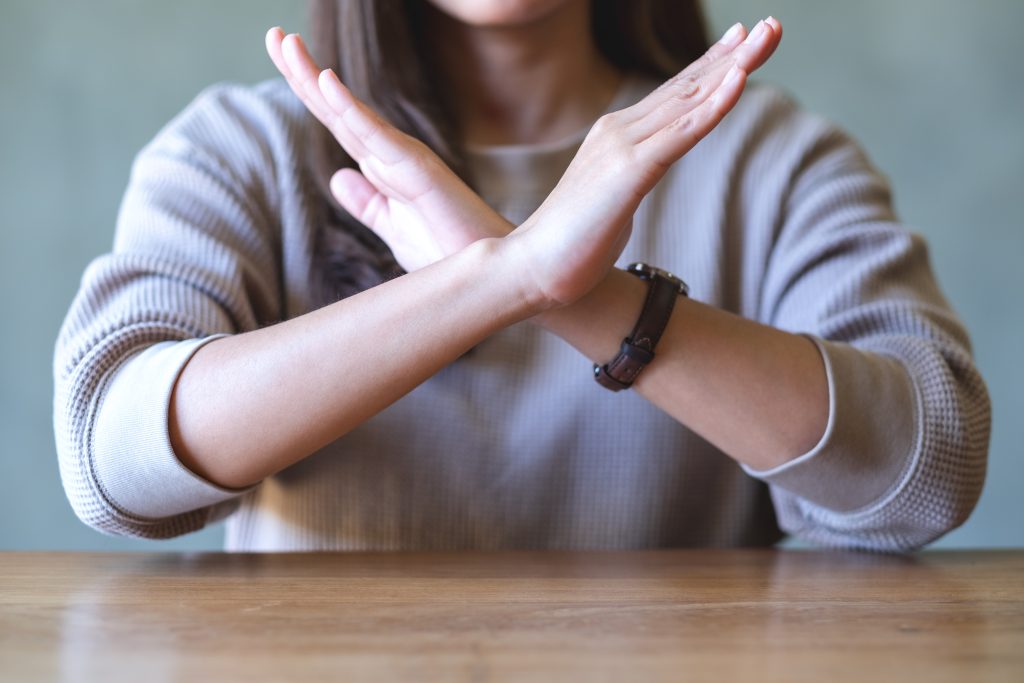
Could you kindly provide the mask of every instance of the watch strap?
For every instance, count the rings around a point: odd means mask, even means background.
[[[618,391],[629,388],[641,371],[654,357],[654,350],[667,325],[674,307],[676,299],[681,293],[680,284],[656,273],[646,278],[642,273],[633,272],[644,278],[648,283],[648,291],[639,317],[630,335],[624,339],[617,356],[604,366],[594,365],[595,380],[607,389]]]

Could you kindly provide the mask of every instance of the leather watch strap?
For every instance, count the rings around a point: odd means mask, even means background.
[[[629,388],[644,367],[653,360],[655,348],[666,327],[678,296],[686,293],[686,286],[681,280],[659,270],[648,267],[643,264],[633,264],[628,271],[649,282],[648,291],[640,315],[630,335],[623,340],[619,354],[604,366],[594,365],[595,378],[598,383],[614,392]]]

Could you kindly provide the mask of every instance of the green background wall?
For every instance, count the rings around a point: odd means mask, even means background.
[[[179,0],[169,3],[117,0],[0,0],[0,194],[0,291],[4,302],[0,340],[0,549],[171,549],[220,547],[220,528],[163,543],[106,538],[78,523],[65,500],[59,481],[51,424],[53,341],[85,265],[110,247],[116,213],[133,155],[207,84],[225,80],[252,82],[275,75],[263,51],[264,31],[275,23],[296,30],[305,27],[304,3],[267,0]],[[858,138],[895,187],[898,210],[907,224],[926,235],[941,284],[972,333],[978,362],[989,384],[995,408],[989,479],[979,507],[968,523],[939,542],[946,547],[1024,546],[1024,460],[1020,452],[1024,437],[1024,363],[1018,355],[1024,346],[1024,238],[1018,206],[1024,189],[1024,92],[1019,75],[1024,55],[1018,33],[1024,25],[1024,3],[1019,0],[913,0],[810,3],[793,0],[708,0],[706,7],[715,34],[737,19],[750,24],[770,12],[784,21],[786,39],[760,78],[784,86],[807,106],[836,120]]]

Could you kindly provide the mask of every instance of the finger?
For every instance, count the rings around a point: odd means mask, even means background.
[[[300,36],[293,33],[284,37],[281,43],[281,53],[292,77],[291,82],[298,86],[298,93],[313,113],[323,120],[324,116],[330,117],[330,108],[327,104],[318,86],[318,77],[320,70],[310,56]]]
[[[292,90],[308,109],[323,125],[329,129],[337,140],[353,158],[357,158],[358,146],[352,141],[345,139],[354,137],[342,130],[338,130],[333,127],[335,116],[333,111],[324,101],[322,97],[311,96],[310,90],[296,76],[283,51],[283,45],[286,37],[282,29],[275,27],[268,32],[266,39],[268,53],[275,65],[285,78]],[[304,49],[291,58],[303,60]],[[315,68],[311,60],[308,60],[310,68]],[[315,94],[319,94],[318,87]]]
[[[376,232],[386,241],[389,236],[381,233],[387,231],[387,199],[359,172],[351,168],[343,168],[333,175],[330,182],[330,188],[334,196],[347,212],[362,223]]]
[[[308,80],[317,68],[298,35],[284,36],[282,29],[276,28],[267,33],[267,48],[272,60],[284,76],[294,92],[318,120],[331,131],[334,136],[350,156],[357,161],[365,155],[365,151],[357,138],[342,125],[333,109],[327,102],[319,85],[319,75],[316,79],[316,87],[311,87]],[[286,54],[284,44],[292,45]],[[295,75],[301,71],[303,76]]]
[[[776,32],[769,20],[765,20],[757,24],[754,29],[740,45],[727,56],[708,66],[704,71],[702,75],[708,86],[705,92],[709,95],[714,92],[733,66],[737,66],[748,75],[765,63],[774,52],[778,45],[781,38],[781,25],[779,25],[780,32]]]
[[[728,54],[743,42],[747,35],[746,29],[742,23],[737,22],[726,31],[719,40],[708,49],[700,58],[684,69],[682,73],[700,70],[715,62]]]
[[[405,229],[393,220],[393,210],[386,196],[379,192],[370,181],[354,169],[344,168],[335,173],[330,182],[332,193],[345,209],[383,240],[405,270],[413,270],[443,258],[445,254],[431,234],[427,232]]]
[[[690,75],[675,86],[673,93],[645,116],[631,123],[628,135],[633,140],[638,142],[648,138],[698,107],[717,91],[726,76],[735,65],[748,74],[765,62],[778,45],[779,37],[767,20],[758,23],[742,43],[731,52],[702,71]]]
[[[688,76],[707,68],[713,63],[726,55],[738,46],[746,36],[746,28],[737,22],[730,27],[717,42],[697,59],[682,71],[651,91],[651,95],[668,95],[670,89]],[[643,109],[644,114],[655,105],[658,98],[649,96],[643,100],[646,104]]]
[[[764,64],[767,59],[773,54],[781,39],[781,25],[773,16],[759,22],[757,30],[758,35],[754,37],[754,31],[729,57],[749,74]]]
[[[320,86],[328,103],[335,113],[332,129],[348,150],[353,146],[359,149],[349,152],[358,162],[365,177],[389,197],[397,197],[413,202],[438,186],[447,185],[453,180],[461,186],[461,181],[421,142],[399,130],[352,94],[329,68],[320,74]]]
[[[636,146],[636,154],[643,161],[666,169],[685,154],[713,129],[734,106],[739,99],[746,82],[747,73],[735,64],[729,71],[713,94],[694,109],[669,124]]]
[[[280,27],[274,27],[266,34],[266,49],[274,65],[285,78],[291,88],[311,113],[323,122],[324,117],[329,113],[316,102],[310,98],[294,75],[286,60],[282,50],[282,44],[286,35]]]
[[[274,27],[267,31],[265,38],[265,44],[267,52],[275,66],[286,78],[290,78],[290,72],[281,52],[281,42],[285,36],[282,27]]]
[[[755,68],[759,68],[774,52],[778,47],[781,42],[783,31],[782,25],[780,21],[772,16],[769,16],[765,21],[772,28],[773,36],[773,41],[770,46],[770,48],[761,61]]]
[[[318,85],[332,111],[332,130],[337,129],[336,135],[353,157],[361,163],[370,155],[387,165],[396,164],[419,153],[415,141],[397,129],[352,94],[331,69],[319,73]]]
[[[736,63],[748,73],[759,67],[770,55],[778,43],[774,30],[766,21],[759,21],[750,32],[744,36],[742,40],[734,39],[731,49],[720,51],[717,59],[700,60],[676,77],[667,82],[664,90],[660,89],[651,94],[649,112],[660,112],[666,105],[683,106],[685,110],[697,106],[716,89],[721,77]],[[676,111],[677,116],[683,111]]]
[[[736,23],[725,32],[720,39],[705,52],[701,57],[674,76],[663,83],[640,102],[627,109],[636,116],[626,116],[626,121],[645,115],[658,106],[663,100],[672,96],[673,89],[683,86],[696,74],[701,72],[730,53],[741,44],[748,34],[746,29],[742,23]]]

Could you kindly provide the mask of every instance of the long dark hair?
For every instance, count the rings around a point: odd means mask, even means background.
[[[309,8],[313,56],[323,68],[333,68],[345,84],[359,97],[399,129],[423,141],[470,184],[456,117],[445,97],[446,89],[423,34],[425,0],[311,0]],[[611,63],[625,71],[640,72],[665,80],[702,55],[710,45],[699,0],[591,0],[591,29],[598,49]],[[316,248],[325,277],[324,303],[361,291],[400,271],[386,245],[339,206],[328,189],[328,179],[337,169],[355,164],[325,128],[317,126],[310,164],[324,198],[323,221]]]

